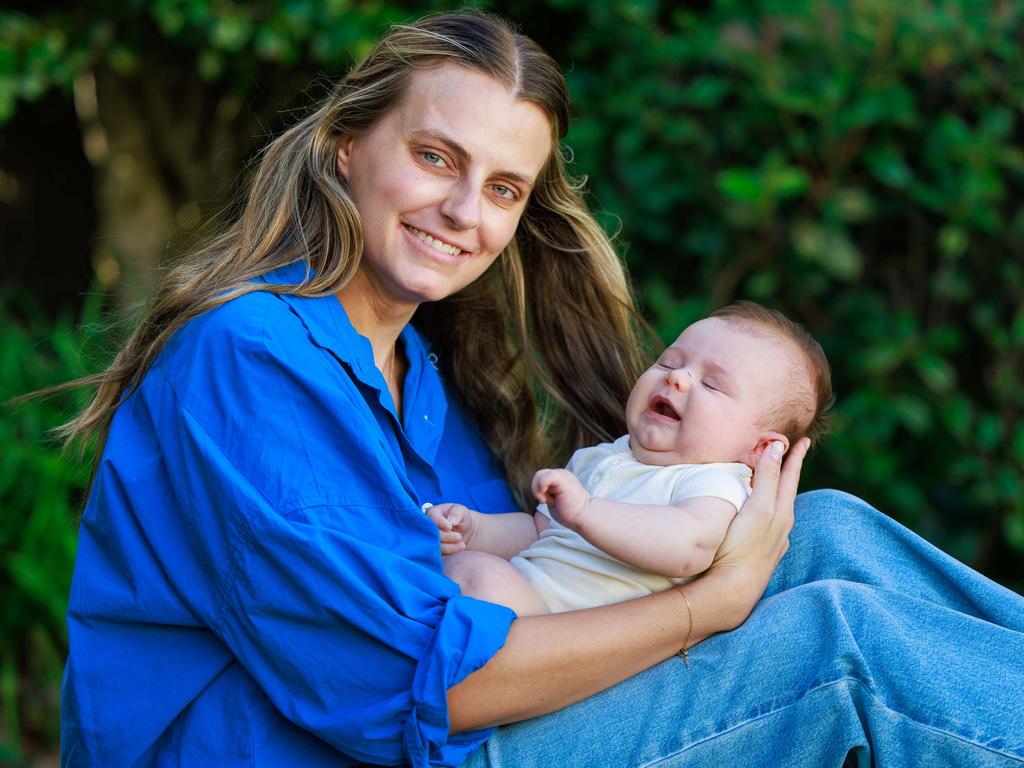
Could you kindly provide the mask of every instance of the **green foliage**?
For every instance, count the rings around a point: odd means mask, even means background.
[[[94,371],[99,361],[89,358],[98,350],[101,332],[96,326],[102,300],[90,296],[78,326],[70,317],[61,317],[54,324],[44,319],[38,310],[27,306],[18,318],[10,308],[9,293],[0,304],[0,404],[0,493],[0,698],[3,714],[0,759],[16,760],[23,743],[56,743],[60,677],[67,644],[64,618],[76,545],[76,519],[89,474],[89,460],[60,450],[46,434],[86,404],[86,392],[11,405],[8,400],[40,388],[62,383]]]
[[[839,396],[834,430],[807,468],[805,487],[832,485],[859,493],[962,559],[987,568],[1003,550],[1003,577],[1023,589],[1019,574],[1024,558],[1024,394],[1018,382],[1024,366],[1024,152],[1021,147],[1024,102],[1023,5],[946,1],[799,2],[716,0],[697,12],[663,3],[564,1],[560,29],[579,29],[559,55],[566,63],[579,118],[569,136],[578,171],[589,174],[594,200],[617,215],[633,273],[656,326],[667,341],[710,307],[744,296],[778,307],[806,324],[822,342],[832,362]]]
[[[434,0],[420,0],[404,10],[395,4],[352,0],[289,0],[285,2],[245,2],[241,0],[102,0],[62,9],[30,14],[0,9],[0,126],[14,115],[19,100],[36,100],[53,87],[69,88],[77,74],[101,64],[127,76],[165,57],[188,57],[198,76],[206,82],[227,81],[244,91],[251,87],[253,74],[267,68],[292,69],[300,65],[322,66],[337,72],[367,53],[380,31],[391,23],[403,21],[413,14],[447,9],[448,4]]]

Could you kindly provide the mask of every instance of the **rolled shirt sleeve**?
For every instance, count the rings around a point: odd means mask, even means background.
[[[152,700],[135,713],[169,730],[186,727],[182,712],[208,695],[224,695],[211,681],[236,662],[256,685],[229,692],[223,705],[207,703],[204,709],[230,720],[234,709],[264,695],[287,721],[357,761],[418,766],[458,765],[491,731],[449,735],[447,690],[487,662],[502,646],[515,614],[507,608],[461,596],[457,586],[442,575],[437,528],[418,510],[422,499],[457,493],[424,456],[445,436],[424,434],[415,444],[399,426],[385,390],[339,341],[358,345],[347,327],[336,333],[337,309],[318,299],[296,311],[294,301],[261,292],[237,299],[195,320],[176,335],[136,391],[117,412],[85,515],[89,530],[76,566],[76,580],[119,596],[98,607],[82,589],[74,590],[68,616],[75,629],[65,688],[77,692],[68,732],[85,753],[135,758],[152,745],[132,744],[132,727],[114,728],[126,743],[104,750],[84,742],[102,736],[104,716],[133,717],[115,683],[104,690],[97,668],[74,647],[99,644],[104,628],[143,620],[210,632],[220,663],[205,665],[194,647],[178,657],[169,642],[134,648],[124,633],[107,633],[110,649],[136,668],[124,680],[150,680]],[[435,373],[423,369],[416,394],[404,404],[414,418],[423,409],[429,426],[441,383]],[[210,674],[182,674],[171,697],[159,685],[178,664]],[[406,355],[426,358],[415,338],[407,338]],[[109,588],[124,577],[137,581],[130,590]],[[253,736],[252,753],[276,735]],[[480,454],[481,444],[445,446]],[[494,483],[495,476],[466,478],[469,484]],[[225,721],[226,734],[244,731]],[[435,420],[442,426],[451,416],[440,412]],[[165,604],[176,608],[158,616]]]

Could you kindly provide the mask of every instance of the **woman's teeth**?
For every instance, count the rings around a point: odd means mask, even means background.
[[[455,246],[445,243],[414,227],[406,225],[411,232],[426,243],[436,249],[447,254],[457,256],[461,254],[462,250]]]

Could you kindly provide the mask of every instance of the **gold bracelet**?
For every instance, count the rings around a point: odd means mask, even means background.
[[[683,599],[686,605],[688,614],[688,629],[686,637],[680,650],[676,653],[684,662],[687,669],[689,669],[688,652],[687,645],[692,634],[693,619],[692,616],[692,608],[689,600],[684,591],[674,586],[673,590],[677,592]]]

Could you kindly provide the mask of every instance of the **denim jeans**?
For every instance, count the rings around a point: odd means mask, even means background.
[[[706,639],[690,651],[690,670],[678,659],[670,659],[608,690],[549,715],[499,728],[487,744],[462,764],[462,768],[620,768],[728,766],[834,768],[845,766],[902,768],[1024,766],[1024,598],[991,582],[856,498],[833,490],[800,495],[790,547],[760,603],[741,628]]]

